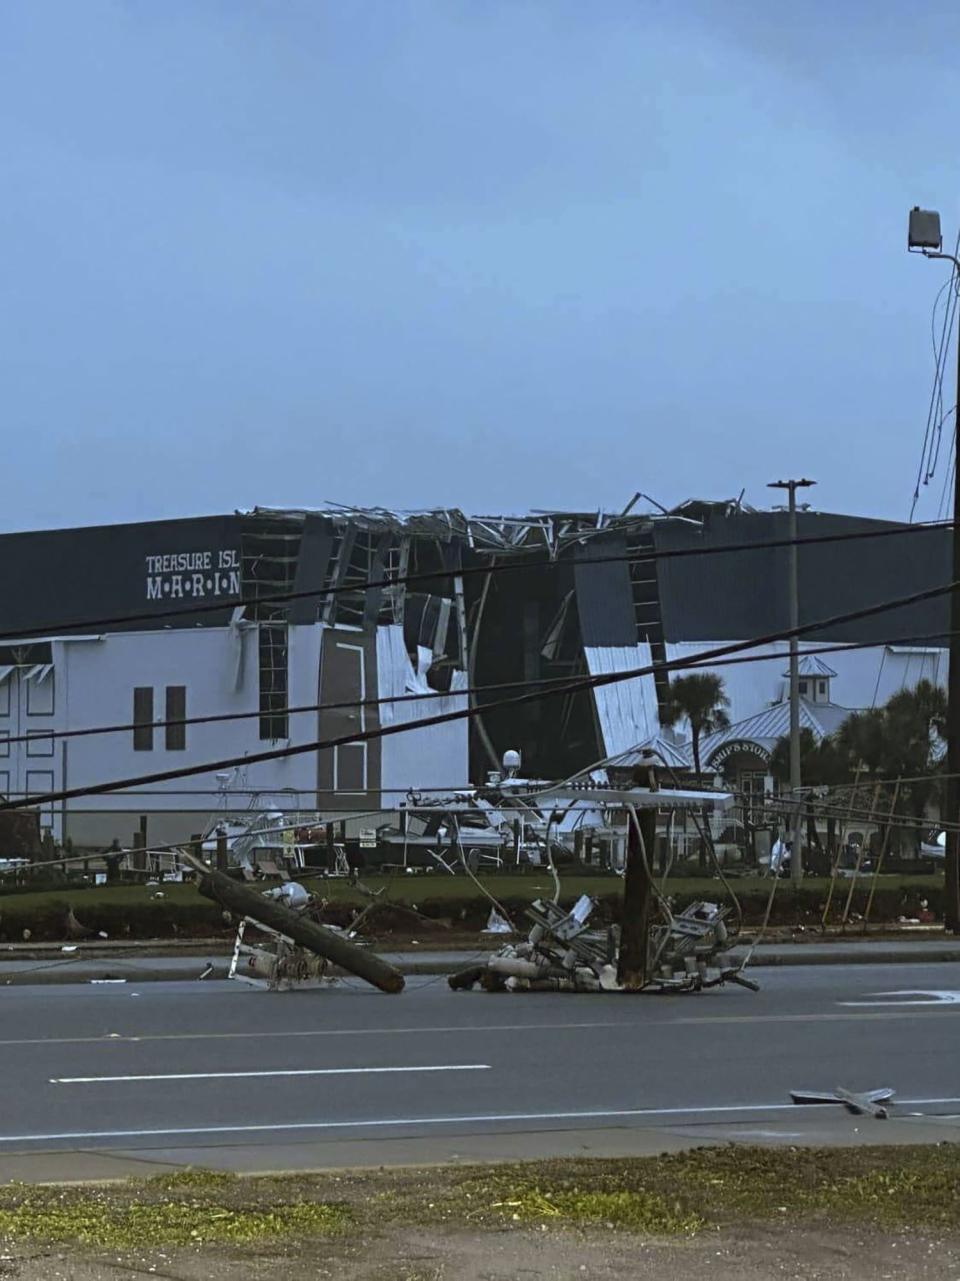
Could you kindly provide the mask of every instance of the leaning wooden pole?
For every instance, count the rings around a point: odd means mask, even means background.
[[[879,854],[873,873],[868,899],[864,912],[861,932],[865,933],[884,859],[889,845],[893,822],[896,812],[896,805],[900,791],[901,779],[898,778],[895,785]]]
[[[273,930],[387,993],[398,993],[404,988],[404,978],[398,970],[375,953],[359,947],[348,939],[292,911],[275,900],[265,897],[263,893],[212,869],[203,869],[198,887],[202,895],[219,903],[238,917],[247,917]]]

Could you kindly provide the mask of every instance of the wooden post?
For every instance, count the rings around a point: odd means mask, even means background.
[[[861,772],[863,767],[858,763],[850,795],[848,810],[844,820],[841,824],[831,871],[831,879],[827,897],[821,920],[821,929],[825,930],[829,913],[833,898],[846,838],[847,826],[852,816]]]
[[[111,845],[110,850],[105,856],[106,872],[106,879],[107,883],[117,882],[120,878],[119,864],[122,856],[118,839],[114,838]]]
[[[654,894],[649,861],[654,847],[656,831],[656,810],[650,806],[637,811],[631,808],[628,812],[629,817],[618,977],[625,990],[638,991],[648,982],[649,936],[650,919]]]
[[[219,872],[226,872],[228,865],[228,861],[227,838],[225,833],[218,833],[216,840],[216,867]]]
[[[865,909],[862,925],[862,933],[866,932],[867,924],[884,858],[887,850],[901,784],[900,778],[898,778],[894,788],[887,823],[884,830],[882,844],[874,871],[867,903]]]
[[[851,878],[849,889],[841,918],[841,926],[845,928],[848,918],[854,893],[861,869],[867,842],[866,836],[859,850],[853,877]],[[875,786],[872,804],[869,813],[869,821],[876,822],[881,786],[879,781]]]
[[[328,821],[325,825],[327,864],[327,869],[330,874],[334,873],[336,869],[336,860],[335,837],[334,824]]]

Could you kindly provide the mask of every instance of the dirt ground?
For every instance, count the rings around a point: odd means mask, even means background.
[[[622,1232],[575,1232],[511,1227],[498,1232],[392,1229],[362,1242],[308,1242],[299,1246],[250,1249],[207,1246],[199,1249],[161,1250],[131,1254],[35,1250],[0,1255],[0,1277],[5,1281],[116,1281],[120,1278],[164,1278],[170,1281],[311,1281],[330,1278],[339,1281],[610,1281],[621,1278],[680,1281],[699,1276],[714,1281],[883,1281],[956,1281],[960,1274],[960,1235],[896,1234],[877,1232],[778,1228],[765,1225],[678,1240],[652,1241]]]
[[[683,1281],[691,1276],[711,1281],[960,1281],[960,1145],[841,1149],[714,1147],[647,1158],[558,1160],[493,1166],[407,1168],[242,1178],[212,1171],[182,1170],[149,1179],[106,1184],[0,1185],[0,1281],[103,1281],[152,1277],[175,1281],[610,1281],[617,1278]]]

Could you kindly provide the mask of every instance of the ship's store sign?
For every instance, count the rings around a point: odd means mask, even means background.
[[[217,549],[146,556],[146,600],[217,598],[223,596],[239,596],[241,591],[240,554],[238,550]]]
[[[732,757],[739,754],[754,756],[765,764],[769,762],[770,754],[762,745],[748,740],[742,739],[738,740],[732,740],[720,747],[712,756],[709,762],[711,766],[718,766],[724,763]]]

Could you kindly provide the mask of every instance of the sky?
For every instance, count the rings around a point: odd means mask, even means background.
[[[960,5],[938,0],[773,0],[11,0],[0,7],[0,410],[3,426],[1,530],[28,529],[335,502],[408,508],[455,506],[477,514],[548,508],[621,510],[638,490],[667,507],[692,496],[775,503],[766,482],[792,474],[817,479],[810,501],[821,509],[905,519],[909,515],[933,380],[931,310],[949,267],[905,252],[908,208],[938,207],[951,245],[960,225],[956,133],[960,104]],[[947,450],[917,506],[918,519],[941,515]]]

